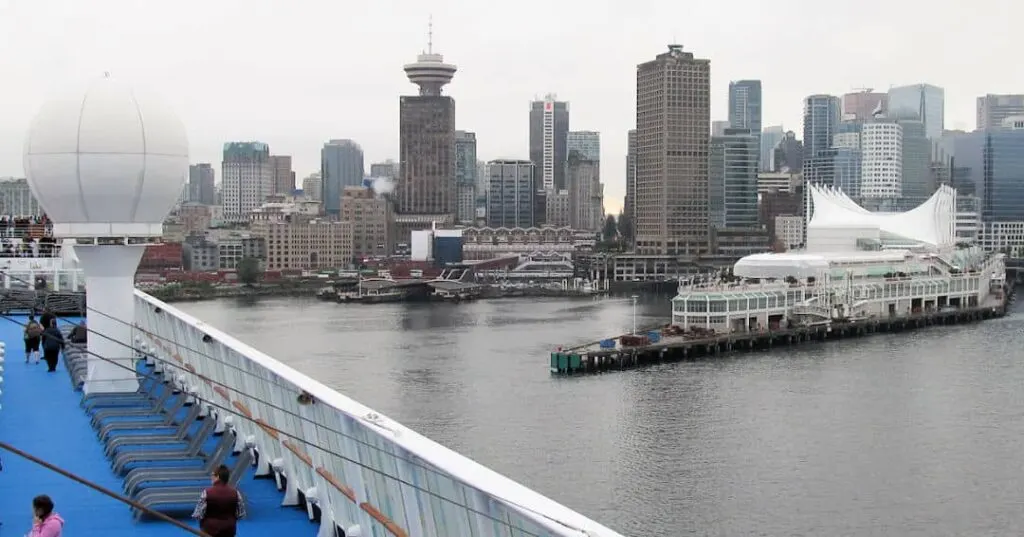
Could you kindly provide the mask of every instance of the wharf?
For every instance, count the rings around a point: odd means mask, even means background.
[[[925,312],[902,316],[868,318],[845,321],[832,321],[781,329],[746,332],[723,333],[702,337],[691,335],[677,335],[663,336],[658,342],[636,347],[622,347],[617,336],[614,340],[617,348],[601,348],[599,342],[552,352],[550,356],[550,370],[552,374],[568,375],[632,369],[653,364],[713,357],[727,353],[766,350],[781,346],[790,346],[811,341],[825,341],[865,336],[877,333],[895,333],[928,326],[962,324],[1005,316],[1006,304],[994,306]]]

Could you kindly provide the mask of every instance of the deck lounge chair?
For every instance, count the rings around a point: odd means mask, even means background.
[[[163,512],[180,512],[191,511],[200,497],[203,490],[210,485],[207,484],[176,487],[158,487],[143,489],[133,498],[140,504],[153,510]],[[235,486],[251,465],[253,460],[252,443],[247,443],[245,449],[240,453],[230,471],[229,485]],[[136,521],[141,517],[143,512],[133,508]]]
[[[133,496],[141,489],[193,481],[208,481],[215,468],[224,463],[232,453],[234,446],[235,438],[233,432],[225,432],[221,440],[201,468],[177,468],[143,467],[135,468],[126,473],[124,488],[125,493],[129,496]]]
[[[112,462],[114,472],[122,476],[130,470],[129,466],[143,464],[150,462],[180,461],[185,462],[199,461],[202,446],[214,431],[216,424],[213,420],[205,421],[200,429],[184,448],[176,449],[122,451],[115,456]]]
[[[198,404],[193,404],[184,418],[173,432],[148,434],[131,434],[119,435],[109,438],[105,446],[105,452],[108,457],[112,457],[124,449],[132,449],[142,446],[147,446],[169,444],[178,444],[186,442],[189,437],[189,433],[195,424],[200,418],[202,407]]]
[[[162,415],[158,414],[119,416],[110,417],[106,422],[101,424],[98,436],[104,444],[112,437],[119,433],[128,434],[159,434],[159,432],[169,432],[175,430],[181,415],[181,411],[191,397],[182,394],[173,406]]]
[[[137,407],[115,408],[104,408],[96,410],[92,415],[91,419],[91,423],[94,428],[99,428],[104,420],[115,417],[140,416],[149,416],[155,414],[159,414],[164,411],[177,390],[173,389],[165,389],[156,400],[151,400],[147,403]]]
[[[81,406],[88,412],[111,406],[119,407],[125,405],[140,405],[154,402],[165,389],[172,389],[171,382],[161,378],[148,377],[140,379],[140,385],[139,390],[135,392],[113,393],[94,393],[83,396]]]

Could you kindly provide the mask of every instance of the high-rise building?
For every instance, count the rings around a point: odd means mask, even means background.
[[[484,217],[486,209],[486,201],[489,190],[489,176],[487,168],[487,162],[479,159],[476,164],[477,184],[476,193],[477,191],[477,210],[476,221],[478,222]]]
[[[932,143],[926,136],[924,123],[919,120],[909,119],[901,119],[897,121],[901,128],[902,141],[901,198],[900,210],[907,210],[915,208],[928,199],[936,190],[938,186],[931,171],[931,165]]]
[[[269,146],[262,142],[231,142],[223,144],[222,177],[223,218],[226,222],[239,223],[249,222],[250,213],[262,206],[267,196],[273,194],[274,184],[274,171],[270,159]]]
[[[803,168],[804,148],[802,141],[797,139],[794,131],[787,131],[784,136],[775,147],[773,158],[773,172],[802,173]]]
[[[321,151],[321,179],[322,183],[321,192],[324,212],[327,217],[336,219],[340,217],[340,207],[342,194],[345,187],[352,186],[362,186],[365,173],[363,152],[360,146],[352,140],[346,139],[334,139],[325,143]]]
[[[272,155],[270,158],[272,167],[274,171],[274,194],[290,194],[296,189],[295,178],[295,173],[292,169],[292,157],[287,155]]]
[[[808,182],[818,184],[831,184],[833,176],[833,154],[831,150],[833,139],[840,121],[840,105],[839,100],[836,96],[819,94],[807,97],[804,101],[803,124],[804,129],[803,150],[803,173]]]
[[[571,205],[570,195],[568,190],[564,190],[547,193],[542,190],[538,194],[538,198],[543,197],[544,201],[544,205],[545,217],[543,225],[547,227],[554,227],[558,228],[571,226]],[[573,170],[569,170],[570,178],[572,175]],[[539,213],[539,206],[537,210]]]
[[[751,133],[749,129],[728,128],[722,136],[711,137],[710,146],[709,187],[710,220],[712,225],[718,228],[755,228],[758,223],[758,169],[759,137]]]
[[[323,186],[320,172],[314,172],[303,179],[302,186],[303,194],[308,198],[315,201],[323,201],[322,188]]]
[[[494,228],[528,228],[535,226],[535,195],[534,166],[532,162],[521,160],[495,160],[488,163],[489,188],[486,214],[487,226]]]
[[[8,216],[25,217],[42,215],[43,211],[32,194],[27,179],[9,177],[0,179],[0,214]]]
[[[600,133],[595,131],[571,131],[567,133],[567,155],[575,151],[580,153],[581,159],[600,163]]]
[[[976,128],[980,130],[1000,127],[1005,119],[1012,116],[1024,115],[1024,94],[987,94],[977,98],[977,117]]]
[[[636,252],[640,254],[672,255],[696,258],[710,249],[710,236],[708,202],[708,176],[710,129],[710,60],[697,58],[679,45],[669,45],[668,50],[651,60],[637,66],[637,154],[636,191],[634,227]]]
[[[771,172],[775,170],[775,150],[779,144],[785,137],[786,130],[782,126],[769,126],[762,130],[760,142],[759,167],[760,171],[765,172]]]
[[[927,138],[931,140],[939,140],[944,130],[944,89],[928,84],[915,84],[911,85],[891,88],[888,93],[888,104],[887,117],[892,120],[907,119],[915,119],[923,122]]]
[[[389,159],[384,162],[371,164],[370,169],[370,176],[377,178],[387,178],[393,180],[397,179],[399,175],[399,167],[398,163],[390,159]]]
[[[1017,223],[1019,234],[1024,220],[1024,118],[1016,115],[1005,119],[999,127],[991,128],[971,135],[983,137],[982,155],[983,159],[980,190],[982,220],[986,223],[993,222],[1010,222]]]
[[[390,205],[386,199],[377,195],[369,188],[349,186],[344,189],[341,204],[341,220],[351,223],[353,256],[358,259],[370,256],[388,256],[393,252],[392,238],[390,232]]]
[[[429,227],[432,222],[451,224],[455,219],[457,210],[455,115],[455,102],[451,97],[442,94],[443,87],[451,81],[458,68],[454,65],[445,63],[442,55],[433,51],[431,42],[426,53],[418,55],[416,62],[404,66],[406,75],[419,89],[418,95],[400,97],[400,119],[399,132],[400,154],[399,177],[393,197],[397,214],[417,216],[416,223],[402,229],[398,242],[407,242],[405,235],[412,232],[412,227]]]
[[[729,83],[728,108],[729,115],[728,120],[729,128],[736,129],[748,129],[753,136],[759,136],[762,129],[762,84],[760,80],[740,80]]]
[[[623,210],[623,216],[629,220],[632,228],[635,202],[637,142],[637,133],[636,129],[630,129],[627,134],[627,143],[626,166],[625,174],[626,180],[626,192],[624,197]],[[626,237],[631,240],[633,237]]]
[[[569,107],[567,102],[559,101],[554,94],[547,94],[543,100],[531,102],[529,118],[529,144],[530,160],[534,163],[538,178],[538,187],[548,191],[565,189],[565,166],[567,159],[567,138],[569,130]]]
[[[834,153],[833,162],[833,177],[832,184],[855,200],[859,200],[861,195],[862,163],[861,136],[863,123],[859,121],[841,121],[833,140],[832,149]]]
[[[189,173],[188,194],[188,201],[205,205],[216,205],[215,172],[210,163],[200,163],[198,164],[190,165]]]
[[[864,123],[861,133],[861,147],[862,153],[860,194],[862,199],[870,205],[883,206],[887,203],[893,203],[902,196],[903,130],[899,123],[885,121]]]
[[[888,94],[875,92],[870,88],[866,88],[860,91],[844,94],[841,98],[841,116],[843,120],[852,120],[864,122],[870,120],[877,115],[886,111],[888,104]]]
[[[590,159],[584,154],[578,151],[570,151],[567,164],[567,177],[569,212],[569,225],[574,229],[593,231],[600,231],[602,224],[603,189],[599,176],[599,162]]]
[[[475,133],[464,131],[455,131],[455,140],[457,200],[457,216],[456,221],[461,224],[470,225],[474,222],[476,213],[477,153],[477,145]]]
[[[981,174],[976,174],[979,203],[975,210],[980,209],[981,232],[979,236],[982,248],[1007,252],[1010,257],[1021,257],[1024,253],[1024,165],[1024,116],[1011,116],[1004,119],[1000,126],[965,134],[961,137],[968,144],[960,143],[956,149],[956,161],[967,161],[967,166],[974,166],[980,161]],[[963,231],[967,234],[971,222],[964,222],[967,226]]]
[[[721,136],[725,134],[725,130],[730,127],[729,121],[721,120],[712,121],[712,125],[711,136]]]

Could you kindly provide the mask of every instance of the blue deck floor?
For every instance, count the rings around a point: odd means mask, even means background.
[[[115,492],[122,492],[122,479],[114,473],[85,411],[79,406],[81,394],[73,390],[62,361],[56,373],[47,373],[45,364],[25,364],[21,325],[0,317],[0,341],[7,343],[0,399],[0,439],[22,450]],[[31,499],[37,494],[48,494],[53,498],[57,510],[65,520],[65,536],[70,537],[124,537],[139,535],[158,537],[188,535],[184,530],[160,521],[135,522],[129,509],[126,505],[24,459],[0,450],[3,465],[0,480],[0,537],[23,537],[31,527]],[[248,518],[240,523],[238,535],[246,537],[279,536],[315,536],[318,526],[308,521],[304,508],[279,507],[282,497],[270,479],[253,479],[251,469],[238,486],[247,498]]]

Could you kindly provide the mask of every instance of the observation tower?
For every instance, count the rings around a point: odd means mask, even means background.
[[[134,275],[146,245],[157,242],[163,232],[163,222],[184,188],[188,170],[188,140],[182,121],[155,97],[120,84],[106,74],[84,89],[44,104],[31,124],[24,148],[24,168],[32,192],[53,223],[54,237],[71,240],[85,275],[90,336],[88,340],[89,362],[84,392],[126,392],[138,389],[132,354],[134,311]]]
[[[411,82],[419,86],[419,95],[424,96],[440,96],[445,85],[451,82],[457,70],[455,65],[444,63],[442,54],[433,52],[432,20],[428,27],[428,46],[427,51],[417,56],[417,62],[404,65],[404,71]]]

